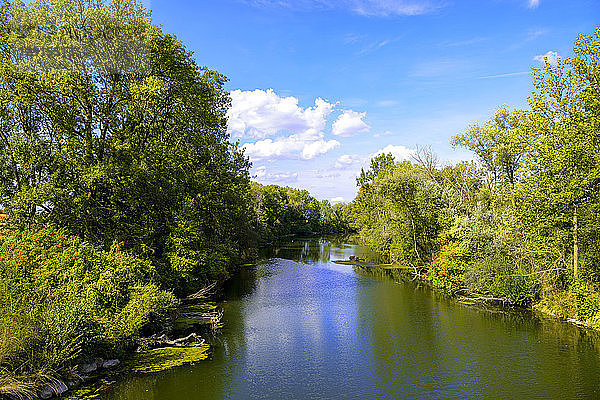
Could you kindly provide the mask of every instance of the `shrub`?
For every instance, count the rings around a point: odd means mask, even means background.
[[[506,299],[512,303],[524,306],[530,305],[539,297],[540,287],[537,281],[527,276],[516,276],[510,276],[498,277],[491,286],[491,290],[497,295]]]
[[[50,368],[57,369],[78,359],[113,352],[121,348],[138,335],[141,329],[155,318],[163,318],[177,303],[177,299],[170,293],[159,289],[155,282],[157,274],[152,264],[121,251],[118,245],[107,252],[95,249],[79,239],[53,227],[48,227],[35,231],[17,233],[7,238],[0,248],[0,366],[24,373]]]
[[[595,291],[587,282],[575,279],[570,286],[570,292],[574,295],[578,317],[582,320],[591,321],[598,312],[600,308],[600,294]]]
[[[428,280],[433,286],[447,290],[455,289],[463,285],[463,274],[465,270],[465,266],[469,261],[471,257],[469,251],[469,244],[465,241],[451,241],[442,247],[440,252],[431,264],[428,276]]]

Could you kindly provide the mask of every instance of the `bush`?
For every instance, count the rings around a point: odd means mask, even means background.
[[[507,253],[505,249],[495,246],[490,246],[487,252],[472,262],[465,274],[465,280],[468,287],[472,290],[490,294],[497,297],[502,297],[512,303],[524,306],[530,305],[539,298],[541,289],[539,282],[532,276],[524,275],[512,256]]]
[[[497,295],[506,299],[512,303],[524,306],[531,305],[538,297],[539,299],[540,286],[538,282],[526,276],[510,276],[498,277],[491,286],[491,290]]]
[[[455,289],[463,285],[463,275],[465,268],[471,257],[469,251],[469,243],[465,241],[451,241],[445,245],[431,264],[428,276],[428,280],[433,286],[447,290]]]
[[[18,233],[8,237],[0,247],[0,367],[24,373],[50,368],[58,369],[78,359],[100,354],[108,355],[122,348],[138,335],[143,327],[154,320],[163,318],[177,303],[177,299],[170,293],[159,289],[155,282],[157,274],[152,264],[120,250],[121,246],[116,243],[110,251],[99,251],[64,231],[50,226],[36,231]]]
[[[578,317],[582,320],[587,321],[591,321],[598,312],[600,308],[600,294],[593,289],[591,285],[583,281],[575,279],[570,286],[570,292],[574,295]]]

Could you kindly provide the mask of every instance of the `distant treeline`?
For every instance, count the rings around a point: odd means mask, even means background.
[[[391,155],[381,155],[371,161],[370,168],[358,177],[359,193],[350,206],[352,224],[367,243],[396,262],[427,268],[426,278],[433,285],[454,292],[478,292],[478,296],[500,298],[516,303],[531,305],[563,317],[575,318],[600,328],[600,27],[593,35],[579,35],[574,47],[575,57],[559,59],[555,66],[547,61],[544,66],[533,70],[534,93],[528,100],[531,109],[511,111],[502,106],[485,124],[478,124],[454,137],[454,144],[473,150],[478,162],[467,162],[441,167],[434,153],[421,149],[411,162],[396,162]]]
[[[351,231],[345,202],[332,205],[328,200],[319,201],[310,195],[309,191],[274,185],[263,186],[252,181],[251,185],[253,212],[255,230],[261,242],[270,241],[287,235],[296,234],[303,235],[319,233],[342,233]]]

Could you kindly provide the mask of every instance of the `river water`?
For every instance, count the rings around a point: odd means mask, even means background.
[[[375,257],[368,249],[339,238],[311,238],[293,240],[281,246],[270,248],[264,261],[244,271],[226,287],[222,333],[216,337],[214,353],[211,360],[157,374],[127,377],[102,397],[106,400],[278,399],[350,399],[354,398],[413,399],[600,399],[600,341],[595,333],[564,323],[523,311],[504,311],[466,305],[424,289],[409,281],[404,282],[359,271],[351,266],[335,264],[331,260],[348,259],[351,254],[370,259]]]

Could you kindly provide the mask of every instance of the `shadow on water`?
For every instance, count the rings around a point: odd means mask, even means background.
[[[132,376],[114,387],[103,399],[118,400],[141,399],[263,399],[414,398],[418,399],[453,398],[535,399],[558,398],[565,399],[600,398],[600,341],[596,333],[524,310],[478,307],[461,303],[415,283],[396,270],[378,270],[335,264],[331,260],[346,259],[354,255],[372,262],[382,262],[376,254],[349,238],[329,237],[291,238],[264,250],[262,262],[242,270],[225,288],[223,331],[214,341],[212,360],[153,375]]]

